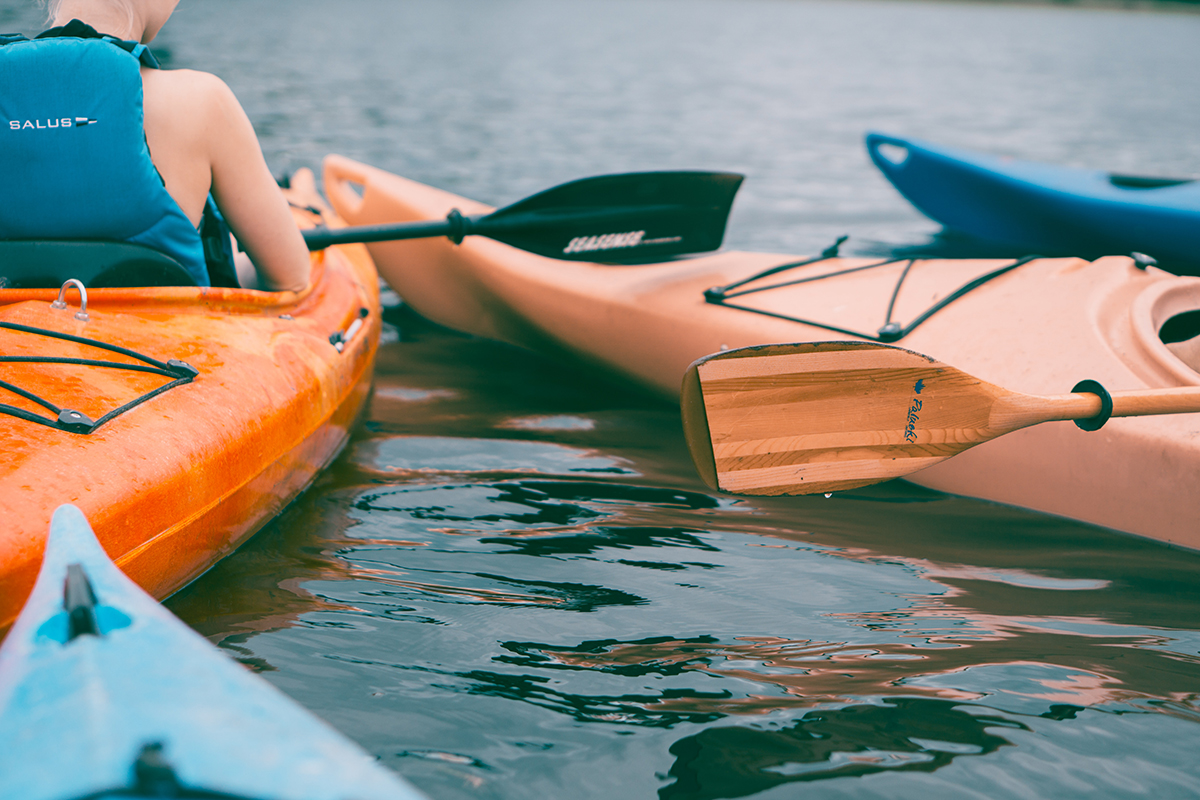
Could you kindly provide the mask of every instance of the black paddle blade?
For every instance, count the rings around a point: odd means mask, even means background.
[[[470,233],[482,235],[536,254],[558,259],[625,263],[658,261],[684,253],[708,252],[720,247],[733,201],[744,176],[726,172],[670,171],[610,175],[585,178],[552,188],[475,220]]]

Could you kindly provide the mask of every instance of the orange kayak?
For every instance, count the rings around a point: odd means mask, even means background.
[[[0,520],[0,633],[9,627],[31,590],[40,565],[51,514],[63,503],[75,504],[88,516],[102,545],[121,569],[157,599],[186,585],[263,526],[297,496],[342,449],[367,399],[381,326],[377,274],[365,249],[354,244],[314,254],[311,286],[301,293],[272,293],[226,288],[112,288],[87,290],[86,321],[76,289],[65,292],[66,308],[55,308],[56,289],[0,288]],[[312,226],[316,215],[298,210],[298,223]]]
[[[764,253],[726,252],[659,264],[611,265],[546,259],[478,236],[455,245],[442,238],[369,245],[383,278],[418,312],[446,326],[573,360],[676,401],[684,372],[694,359],[720,350],[761,344],[838,340],[882,340],[923,353],[1006,389],[1034,394],[1062,394],[1084,379],[1099,381],[1109,391],[1200,385],[1200,278],[1176,276],[1123,257],[1015,261],[813,258]],[[1200,548],[1200,497],[1191,486],[1200,466],[1200,414],[1112,419],[1093,433],[1066,422],[1047,423],[1004,436],[908,478],[933,489],[1034,509],[1192,548]],[[488,206],[333,155],[325,164],[325,188],[337,212],[351,224],[378,224],[443,218],[454,207],[466,214],[488,213]],[[796,265],[756,279],[761,272],[790,264]]]

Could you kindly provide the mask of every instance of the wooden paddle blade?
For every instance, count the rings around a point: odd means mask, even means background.
[[[679,254],[705,252],[721,247],[729,211],[744,176],[732,173],[691,171],[667,171],[609,175],[586,178],[555,187],[510,205],[476,221],[470,233],[489,237],[528,251],[557,259],[628,263],[659,261]]]
[[[918,353],[877,343],[835,342],[753,347],[725,352],[696,361],[686,375],[681,399],[685,431],[697,470],[711,487],[738,494],[767,495],[826,493],[864,486],[915,472],[999,435],[1050,418],[1038,411],[1023,412],[1030,396],[1009,392]]]

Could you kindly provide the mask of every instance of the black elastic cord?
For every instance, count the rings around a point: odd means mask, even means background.
[[[740,310],[792,322],[798,323],[857,338],[880,341],[876,335],[857,331],[828,324],[804,319],[784,314],[730,303],[718,303],[719,305],[736,310]]]
[[[802,261],[794,262],[770,269],[725,287],[716,287],[706,290],[705,295],[707,302],[721,304],[723,299],[747,295],[859,272],[897,263],[904,259],[889,259],[864,265],[778,283],[729,293],[729,288],[735,288],[757,280],[767,275],[774,274],[785,269],[791,269],[823,262],[829,259],[822,256]]]
[[[1021,258],[1010,264],[974,279],[933,305],[902,330],[900,338],[909,334],[918,326],[939,311],[958,299],[977,288],[992,280],[1032,261],[1043,257],[1038,255],[1030,255]]]
[[[838,257],[838,252],[842,243],[847,240],[849,236],[841,236],[831,246],[826,248],[819,256],[775,266],[738,281],[722,286],[709,288],[705,292],[706,300],[711,303],[719,304],[724,298],[743,295],[788,285],[795,282],[756,288],[734,293],[732,290],[777,273],[796,268],[809,265]],[[817,278],[806,278],[797,282],[806,282]]]
[[[1099,382],[1092,380],[1083,380],[1076,384],[1070,392],[1075,393],[1088,393],[1097,395],[1101,402],[1101,410],[1099,414],[1093,417],[1074,420],[1075,425],[1081,429],[1089,432],[1098,430],[1111,418],[1113,410],[1113,400],[1111,395]]]
[[[94,422],[80,412],[61,408],[36,394],[0,379],[0,389],[6,390],[41,406],[55,414],[57,418],[46,417],[12,405],[0,404],[0,413],[67,432],[89,434],[110,420],[172,388],[190,383],[200,372],[184,362],[173,359],[165,363],[129,349],[96,340],[15,323],[0,322],[0,328],[39,335],[85,345],[127,356],[144,363],[135,364],[68,357],[38,356],[0,356],[0,363],[57,364],[108,368],[159,375],[173,380],[136,398],[130,402],[106,414]]]
[[[0,380],[0,388],[9,391],[46,408],[55,414],[61,413],[62,409],[50,402],[32,393],[6,381]],[[9,409],[9,406],[4,407]]]
[[[178,372],[151,366],[87,359],[64,357],[8,356],[0,356],[0,363],[27,363],[50,364],[62,364],[78,366],[95,366],[161,375],[165,377],[175,378],[179,377]]]
[[[129,349],[92,339],[40,328],[13,323],[0,322],[0,328],[40,335],[95,347],[136,359],[169,372],[171,367],[167,364]]]
[[[707,303],[806,325],[857,338],[880,342],[894,342],[902,339],[943,308],[982,285],[1041,256],[1029,255],[969,281],[946,297],[932,305],[904,327],[891,319],[899,293],[917,258],[901,259],[890,259],[827,273],[735,292],[731,291],[759,279],[786,270],[818,263],[836,257],[837,250],[846,237],[842,237],[818,257],[776,266],[730,284],[705,290],[704,296]],[[790,315],[727,302],[731,298],[835,277],[898,263],[903,260],[908,261],[897,281],[890,298],[883,326],[875,333],[862,332]]]
[[[163,385],[108,413],[99,418],[92,427],[93,431],[109,420],[175,387],[190,383],[194,380],[190,377],[183,377]]]
[[[41,416],[17,407],[5,404],[0,404],[0,413],[6,414],[26,421],[54,428],[59,428],[57,420]]]
[[[892,317],[896,301],[907,277],[916,262],[915,258],[909,259],[895,285],[887,307],[884,325],[878,330],[877,335],[881,341],[893,341],[902,337],[905,334],[901,325],[892,321]]]

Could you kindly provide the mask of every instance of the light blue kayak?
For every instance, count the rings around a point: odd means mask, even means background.
[[[871,159],[893,185],[921,212],[950,229],[1043,255],[1126,255],[1133,252],[1145,253],[1176,272],[1200,273],[1200,180],[1138,177],[1009,159],[870,132],[865,141]]]
[[[422,796],[407,783],[376,763],[369,754],[193,632],[121,573],[102,550],[81,511],[65,504],[53,516],[44,562],[31,596],[0,649],[0,799],[5,800],[78,800],[155,797],[234,798],[241,800],[419,800]]]

